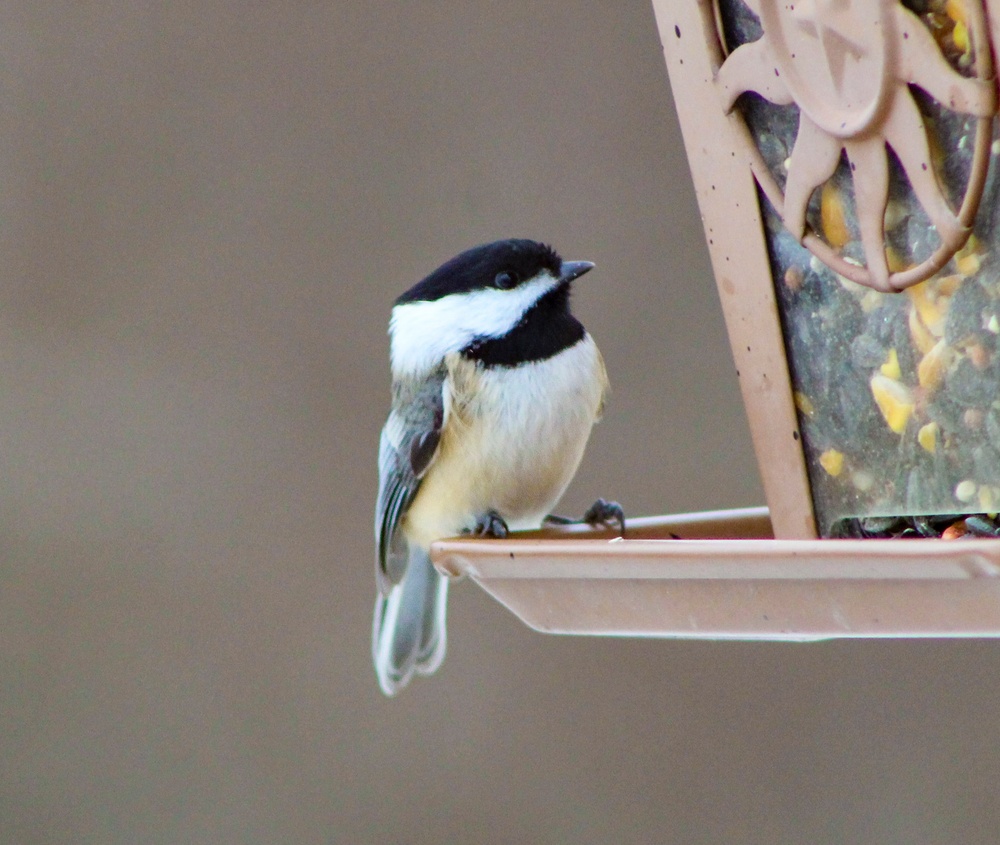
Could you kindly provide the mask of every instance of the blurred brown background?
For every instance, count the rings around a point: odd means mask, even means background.
[[[375,449],[388,398],[386,323],[392,299],[444,259],[477,242],[518,234],[549,240],[568,257],[595,260],[600,268],[578,285],[575,307],[604,350],[616,393],[562,510],[576,514],[599,494],[620,499],[632,515],[758,504],[762,499],[649,3],[363,3],[109,2],[5,3],[0,6],[0,197],[3,297],[0,315],[0,668],[0,840],[4,843],[995,843],[1000,817],[999,649],[991,642],[848,642],[796,645],[571,639],[535,635],[468,583],[452,591],[449,656],[439,674],[390,701],[380,695],[369,661]]]

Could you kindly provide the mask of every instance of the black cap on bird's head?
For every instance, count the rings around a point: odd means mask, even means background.
[[[595,266],[590,262],[564,262],[553,248],[543,243],[527,239],[506,239],[474,247],[459,254],[446,262],[396,300],[396,304],[420,301],[434,301],[446,296],[487,289],[510,290],[545,273],[566,285]]]
[[[450,259],[396,300],[390,325],[392,366],[395,372],[424,372],[437,366],[447,354],[459,352],[488,366],[512,366],[553,356],[586,336],[583,327],[569,312],[570,283],[594,267],[589,261],[564,261],[551,246],[529,239],[508,239],[474,247]]]

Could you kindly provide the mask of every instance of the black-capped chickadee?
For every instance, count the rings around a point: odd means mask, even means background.
[[[377,597],[375,603],[372,646],[374,665],[383,692],[393,696],[416,673],[431,674],[445,655],[447,581],[430,563],[428,551],[432,541],[465,533],[501,537],[510,530],[539,528],[567,487],[580,463],[591,428],[601,415],[609,382],[598,347],[568,307],[571,283],[595,265],[585,261],[563,261],[551,247],[531,240],[511,239],[478,246],[452,258],[396,300],[389,325],[393,406],[380,436],[379,489],[375,515]],[[624,523],[620,506],[599,499],[583,518],[590,523]]]

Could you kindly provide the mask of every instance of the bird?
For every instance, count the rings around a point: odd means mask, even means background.
[[[596,265],[588,261],[564,261],[552,247],[533,239],[513,238],[475,246],[451,258],[395,300],[390,320],[391,409],[380,436],[378,461],[379,483],[375,512],[376,594],[372,633],[372,657],[381,691],[392,697],[417,674],[430,675],[440,666],[446,651],[447,578],[434,569],[428,552],[433,541],[462,534],[503,538],[509,531],[538,528],[544,523],[573,521],[549,514],[576,473],[592,428],[603,412],[609,387],[605,364],[595,341],[570,311],[571,285]],[[583,517],[588,523],[624,526],[623,510],[617,503],[598,499]]]

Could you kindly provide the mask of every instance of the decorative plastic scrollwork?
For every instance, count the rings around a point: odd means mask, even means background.
[[[727,53],[722,28],[716,81],[725,109],[732,110],[741,94],[752,90],[775,105],[797,105],[800,115],[783,191],[747,130],[752,169],[759,185],[787,228],[821,261],[843,277],[880,291],[898,291],[927,279],[943,267],[968,239],[987,177],[997,94],[984,12],[979,2],[954,0],[967,45],[964,75],[950,64],[926,24],[897,0],[742,0],[759,20],[764,35]],[[909,85],[917,86],[950,112],[977,117],[967,179],[958,208],[952,208],[935,167],[930,133]],[[941,242],[928,258],[903,267],[891,267],[887,257],[885,217],[889,194],[890,171],[887,147],[893,151],[918,202]],[[864,264],[848,261],[822,232],[808,224],[807,209],[814,192],[833,177],[844,154],[849,164]]]

